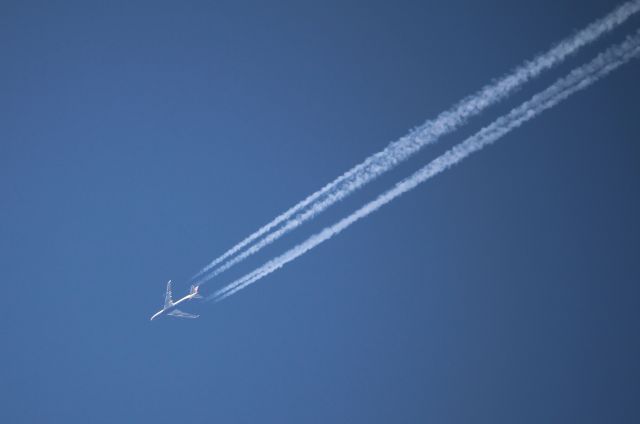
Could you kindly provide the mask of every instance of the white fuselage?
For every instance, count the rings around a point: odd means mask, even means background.
[[[192,293],[174,302],[169,306],[159,311],[150,318],[150,320],[153,320],[158,317],[171,311],[176,308],[176,306],[195,297],[198,293]]]

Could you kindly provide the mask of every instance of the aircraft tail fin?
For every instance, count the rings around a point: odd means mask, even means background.
[[[199,290],[199,286],[195,285],[192,285],[190,289],[190,295],[193,295],[193,298],[202,298],[198,291]]]

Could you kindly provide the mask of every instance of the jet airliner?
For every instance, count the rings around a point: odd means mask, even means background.
[[[189,300],[203,297],[198,292],[199,287],[195,285],[191,286],[189,294],[182,298],[174,302],[172,299],[171,280],[168,281],[166,290],[164,306],[163,309],[153,315],[149,320],[153,320],[158,317],[165,314],[171,316],[181,318],[196,318],[200,315],[195,315],[183,312],[177,309],[176,306]]]

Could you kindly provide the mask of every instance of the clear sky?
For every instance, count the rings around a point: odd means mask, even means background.
[[[614,8],[620,1],[573,0],[515,1],[441,1],[283,2],[99,2],[3,1],[0,9],[0,253],[3,304],[0,325],[0,423],[284,423],[439,423],[640,422],[640,286],[640,145],[640,87],[636,60],[447,172],[406,195],[311,252],[225,301],[188,305],[184,310],[201,314],[199,320],[149,319],[162,305],[166,280],[174,279],[174,296],[186,294],[189,278],[212,259],[292,205],[419,124]],[[359,207],[440,153],[640,26],[640,15],[481,116],[269,248],[202,287],[207,295]]]

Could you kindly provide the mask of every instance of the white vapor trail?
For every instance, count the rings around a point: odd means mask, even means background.
[[[494,142],[544,111],[551,108],[575,93],[589,86],[626,62],[640,54],[640,29],[634,35],[629,37],[623,42],[606,50],[589,63],[575,69],[566,76],[519,106],[435,159],[412,175],[398,183],[394,187],[335,224],[324,229],[283,254],[267,262],[256,270],[229,284],[211,295],[209,299],[222,300],[264,277],[341,232],[352,224],[360,220],[401,195],[411,190],[423,182],[455,165],[473,153]]]
[[[193,279],[200,285],[265,247],[361,187],[410,157],[422,148],[461,126],[469,119],[512,93],[525,83],[544,71],[558,64],[577,51],[623,23],[631,16],[640,10],[640,0],[633,0],[623,4],[604,17],[594,22],[574,35],[562,41],[548,51],[523,64],[508,75],[483,88],[414,130],[409,134],[390,144],[383,150],[370,156],[364,161],[294,206],[234,246],[222,255],[204,267]],[[243,249],[258,239],[260,240],[247,249]],[[205,276],[210,270],[219,265],[220,266]],[[279,229],[274,229],[284,223]]]

